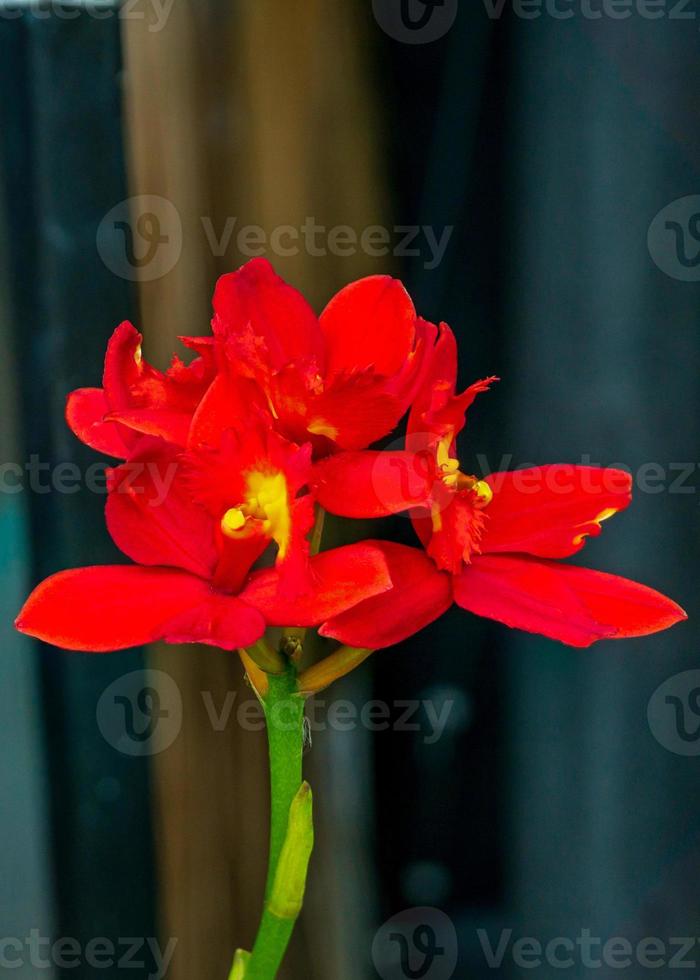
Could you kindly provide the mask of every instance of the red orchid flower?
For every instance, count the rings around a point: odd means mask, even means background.
[[[341,453],[316,465],[314,483],[317,500],[332,513],[350,517],[376,517],[408,510],[428,556],[403,545],[380,544],[387,557],[394,588],[387,595],[373,598],[324,624],[319,632],[348,644],[375,649],[401,641],[441,615],[454,601],[463,609],[582,648],[598,640],[645,635],[662,630],[687,617],[683,610],[668,598],[647,587],[613,575],[556,562],[581,550],[587,537],[600,534],[601,523],[631,503],[632,477],[618,470],[562,465],[495,474],[479,479],[462,473],[454,451],[456,436],[464,426],[466,410],[494,379],[486,379],[456,396],[456,347],[451,330],[443,324],[431,365],[429,383],[416,400],[409,419],[406,451],[378,453],[368,452]]]
[[[254,258],[236,272],[220,277],[214,295],[213,337],[180,339],[199,355],[188,367],[175,357],[171,369],[162,374],[142,359],[140,334],[126,321],[119,326],[109,342],[102,389],[79,389],[68,396],[67,421],[77,436],[91,447],[119,458],[128,458],[143,434],[158,436],[178,445],[193,445],[218,439],[223,428],[236,428],[251,411],[267,414],[277,431],[296,443],[311,442],[316,457],[341,449],[361,449],[388,434],[407,411],[417,390],[436,337],[435,327],[417,317],[413,303],[401,283],[387,276],[367,277],[342,289],[318,318],[302,295],[276,275],[269,261]]]
[[[387,276],[372,276],[350,284],[334,296],[318,319],[302,295],[277,276],[267,259],[253,259],[236,272],[219,278],[214,297],[213,334],[223,349],[232,373],[254,378],[279,432],[294,442],[312,442],[316,458],[339,449],[361,449],[387,435],[407,411],[421,381],[422,371],[435,340],[435,327],[418,318],[410,297],[400,282]]]
[[[137,565],[96,567],[59,572],[35,588],[16,621],[19,630],[59,646],[76,650],[106,651],[151,642],[199,642],[230,649],[249,645],[261,638],[268,625],[310,627],[391,586],[384,553],[374,545],[354,544],[310,558],[307,535],[313,523],[314,501],[305,490],[311,466],[311,447],[293,445],[265,425],[265,416],[240,418],[240,430],[225,429],[211,418],[217,400],[193,402],[205,365],[159,374],[134,355],[135,331],[128,326],[117,330],[108,347],[104,392],[75,394],[67,406],[70,420],[92,418],[76,408],[99,404],[100,415],[80,430],[104,451],[128,454],[128,461],[109,472],[106,521],[115,543]],[[152,419],[159,433],[168,430],[173,442],[135,430],[123,418],[129,413]],[[252,565],[271,544],[276,548],[276,568],[254,571]],[[105,416],[104,403],[112,407],[123,395],[123,402],[142,406]],[[194,442],[190,430],[207,435],[206,441]],[[176,444],[184,438],[190,448]]]
[[[249,644],[269,625],[323,625],[321,632],[355,646],[377,648],[398,642],[440,615],[454,599],[463,608],[582,647],[602,638],[639,635],[665,628],[686,616],[676,604],[650,589],[617,577],[553,562],[579,551],[587,536],[600,534],[601,522],[631,502],[631,479],[618,471],[581,467],[546,467],[479,478],[462,473],[454,448],[469,405],[496,379],[488,379],[456,394],[457,347],[450,329],[420,321],[402,285],[387,277],[371,277],[343,289],[317,321],[302,296],[277,277],[267,261],[257,260],[218,281],[212,339],[183,339],[198,355],[189,367],[176,359],[165,374],[143,362],[140,335],[126,322],[116,329],[107,349],[103,389],[81,389],[68,398],[67,417],[74,431],[91,446],[128,461],[111,472],[106,516],[115,543],[139,565],[61,572],[37,588],[18,618],[19,629],[76,649],[113,649],[158,638],[199,640],[228,648]],[[376,517],[408,509],[426,551],[371,541],[309,559],[308,537],[316,497],[330,511],[347,517]],[[412,400],[405,450],[379,453],[361,450],[390,430]],[[251,571],[271,543],[276,549],[275,569]],[[87,597],[96,614],[76,616],[70,603]],[[337,453],[311,467],[312,448],[316,457]],[[144,599],[142,588],[152,589],[154,600]]]
[[[217,481],[237,457],[225,455],[220,461],[195,463],[191,472],[182,478],[190,462],[160,440],[146,439],[138,456],[112,471],[106,513],[108,528],[115,542],[138,565],[91,567],[60,572],[41,583],[32,593],[16,621],[17,629],[58,646],[75,650],[103,651],[138,645],[161,639],[171,643],[198,642],[230,649],[247,646],[261,638],[268,625],[312,626],[391,586],[384,554],[376,545],[360,543],[328,551],[309,559],[304,545],[292,589],[285,587],[284,572],[273,568],[251,572],[252,563],[267,543],[275,539],[281,551],[294,549],[293,510],[289,481],[305,453],[288,448],[282,465],[279,456],[248,458],[250,466],[232,482],[233,499],[240,507],[226,507],[223,485]],[[202,479],[209,466],[222,468],[209,485]]]
[[[211,338],[181,338],[184,345],[199,354],[191,364],[185,365],[176,355],[166,373],[160,372],[145,361],[142,355],[142,336],[127,320],[115,329],[107,347],[102,388],[79,388],[68,396],[65,419],[76,436],[93,449],[113,457],[125,459],[133,452],[142,434],[158,435],[178,445],[185,445],[194,412],[215,377],[214,347]]]

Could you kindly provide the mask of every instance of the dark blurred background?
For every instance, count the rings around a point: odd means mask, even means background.
[[[667,975],[678,937],[700,936],[700,652],[697,625],[700,308],[700,25],[695,5],[621,0],[525,2],[388,0],[219,2],[23,3],[0,0],[0,334],[2,607],[0,813],[0,969],[16,976],[123,977],[128,937],[140,937],[135,976],[159,975],[151,946],[178,940],[165,974],[177,980],[225,978],[234,947],[252,943],[266,859],[265,735],[222,711],[228,694],[249,701],[238,660],[202,648],[157,649],[94,657],[42,648],[13,633],[11,621],[31,585],[57,568],[115,559],[102,522],[103,492],[85,476],[97,457],[74,440],[61,419],[66,392],[98,383],[106,340],[119,320],[132,317],[145,335],[147,357],[164,368],[177,334],[206,332],[214,278],[262,252],[320,308],[335,290],[360,275],[389,272],[403,277],[424,317],[448,320],[460,339],[462,383],[493,373],[504,379],[472,409],[460,454],[473,472],[559,461],[627,466],[637,481],[635,504],[586,547],[582,561],[656,586],[686,606],[691,622],[656,636],[577,651],[454,611],[404,645],[377,655],[319,701],[307,764],[318,801],[318,841],[308,902],[287,968],[287,978],[350,980],[509,976]],[[145,684],[157,687],[180,723],[168,743],[125,751],[105,729],[103,691],[132,692]],[[388,705],[390,726],[322,723],[338,698],[361,710],[372,700]],[[95,965],[49,946],[65,936],[81,946],[103,937],[117,953]],[[64,462],[80,467],[79,486],[68,492],[55,475]],[[613,936],[624,941],[621,952],[593,965]],[[411,542],[410,523],[396,518],[390,533]],[[521,955],[512,944],[525,936],[543,948]],[[637,950],[644,936],[656,941],[648,962]],[[397,929],[411,955],[402,967]],[[601,941],[584,956],[585,935]],[[695,946],[683,960],[700,964]]]

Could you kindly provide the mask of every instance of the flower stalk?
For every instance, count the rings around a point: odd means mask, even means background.
[[[268,870],[265,894],[265,906],[250,960],[238,966],[246,980],[273,980],[282,961],[297,918],[302,906],[308,865],[313,844],[312,797],[308,784],[302,782],[303,728],[304,700],[298,690],[297,671],[293,662],[288,661],[283,674],[268,674],[268,689],[262,700],[267,726],[269,752],[271,813]]]

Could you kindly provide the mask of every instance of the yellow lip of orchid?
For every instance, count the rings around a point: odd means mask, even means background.
[[[280,472],[251,471],[246,477],[246,490],[244,502],[227,510],[221,520],[221,530],[224,535],[234,540],[246,537],[258,529],[277,543],[280,557],[284,558],[289,545],[291,530],[291,518],[286,477]]]
[[[450,447],[454,437],[450,434],[439,439],[436,449],[436,460],[441,473],[441,480],[446,487],[460,491],[464,490],[473,491],[475,495],[475,506],[481,509],[487,506],[493,498],[493,491],[487,482],[476,477],[462,473],[460,469],[460,463],[458,459],[450,455]]]

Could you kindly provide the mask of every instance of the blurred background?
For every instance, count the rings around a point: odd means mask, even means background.
[[[538,977],[618,975],[625,950],[591,967],[608,938],[657,940],[648,961],[633,952],[631,974],[671,966],[672,938],[700,936],[700,690],[698,474],[700,463],[700,66],[696,7],[663,0],[343,0],[255,0],[157,0],[44,2],[0,0],[0,484],[0,732],[0,971],[24,977],[161,977],[207,980],[226,977],[235,945],[251,946],[261,901],[266,849],[266,748],[254,712],[238,659],[200,648],[148,649],[99,657],[56,652],[13,633],[11,623],[26,593],[40,578],[63,567],[116,560],[102,519],[104,461],[78,443],[62,421],[64,398],[73,387],[98,384],[106,341],[117,322],[131,317],[144,334],[148,359],[165,368],[178,334],[206,333],[215,277],[262,253],[320,309],[334,291],[357,276],[387,272],[403,277],[424,317],[447,320],[460,338],[462,383],[494,373],[504,380],[472,410],[461,454],[471,472],[558,461],[626,466],[637,481],[636,504],[587,547],[582,561],[656,586],[686,606],[691,622],[654,637],[574,651],[455,611],[402,646],[374,656],[315,705],[306,767],[318,801],[318,831],[310,894],[286,969],[286,980],[440,979],[522,975],[524,937],[532,938],[526,972]],[[371,701],[388,707],[387,726],[361,715]],[[397,517],[387,532],[410,542],[410,524]],[[149,724],[163,716],[167,734],[155,742]],[[64,464],[78,465],[81,478],[68,486]],[[599,941],[585,958],[585,934]],[[684,961],[700,962],[697,945]]]

